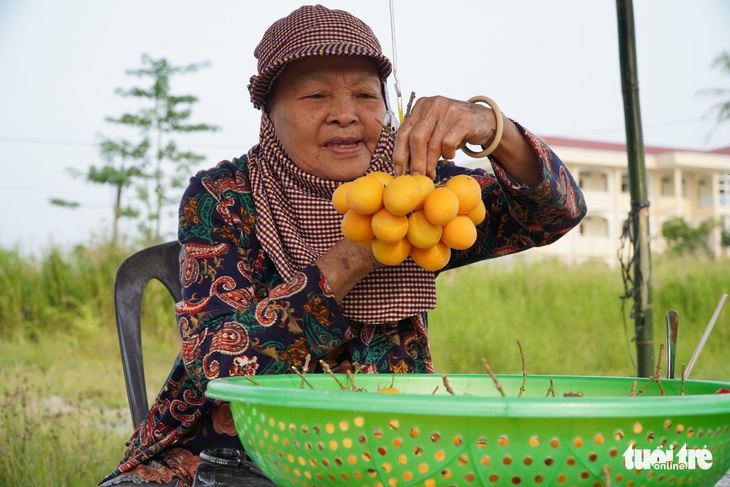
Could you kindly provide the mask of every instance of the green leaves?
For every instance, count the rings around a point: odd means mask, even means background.
[[[80,206],[80,203],[67,200],[65,200],[57,198],[51,198],[50,201],[51,204],[57,206],[71,208],[76,208]]]
[[[710,112],[715,112],[716,120],[718,124],[730,120],[730,88],[715,88],[701,91],[702,94],[710,95],[717,98],[726,98],[724,100],[712,105]],[[730,75],[730,51],[724,51],[713,60],[712,67],[717,69],[726,75]]]
[[[706,254],[711,255],[710,240],[711,231],[718,225],[718,221],[713,219],[707,219],[702,222],[696,227],[691,227],[682,217],[677,217],[662,223],[662,234],[666,240],[670,253],[674,255],[707,253]]]
[[[74,176],[85,178],[89,183],[109,185],[114,192],[112,241],[116,242],[118,221],[122,217],[140,219],[138,226],[145,242],[160,241],[163,210],[170,205],[176,204],[179,197],[171,197],[170,191],[181,187],[189,178],[192,166],[204,159],[200,154],[180,148],[174,139],[175,135],[196,132],[212,132],[220,130],[218,126],[192,121],[193,105],[199,101],[197,96],[189,94],[172,94],[171,77],[178,75],[193,73],[210,65],[206,62],[177,66],[171,65],[165,58],[155,59],[146,54],[142,54],[142,68],[125,71],[130,75],[144,81],[142,85],[129,88],[117,88],[114,92],[120,96],[139,100],[142,106],[136,111],[122,114],[116,117],[104,117],[107,122],[131,129],[138,135],[131,139],[114,139],[101,137],[98,146],[100,156],[105,164],[89,166],[87,172],[76,172]],[[70,208],[80,207],[78,203],[55,199],[53,204]]]

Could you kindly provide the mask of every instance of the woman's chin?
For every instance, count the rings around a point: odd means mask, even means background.
[[[342,164],[330,171],[328,173],[325,178],[338,181],[350,181],[364,175],[370,165],[370,161],[347,164]]]

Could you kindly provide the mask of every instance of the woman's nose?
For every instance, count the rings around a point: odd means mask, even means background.
[[[327,122],[343,126],[347,126],[357,121],[356,105],[350,95],[333,97],[331,104]]]

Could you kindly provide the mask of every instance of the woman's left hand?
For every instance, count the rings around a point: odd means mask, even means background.
[[[434,180],[436,165],[441,158],[453,159],[460,146],[465,143],[475,146],[488,146],[492,141],[496,133],[496,121],[495,112],[484,105],[437,96],[418,99],[398,130],[393,157],[396,175],[405,174],[410,164],[410,174],[425,174]],[[501,113],[504,124],[504,131],[501,139],[493,154],[503,168],[517,181],[530,187],[537,185],[542,180],[542,167],[536,154],[516,125]]]
[[[436,96],[418,99],[398,130],[393,158],[396,168],[396,174],[404,174],[409,163],[411,174],[424,174],[434,179],[436,163],[442,158],[453,159],[458,148],[465,142],[476,146],[489,144],[496,133],[496,119],[492,110],[482,105]]]

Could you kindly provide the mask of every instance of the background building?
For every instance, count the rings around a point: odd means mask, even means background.
[[[579,226],[553,245],[525,252],[524,257],[555,257],[570,263],[578,263],[594,260],[602,261],[611,266],[619,263],[618,255],[621,237],[631,206],[628,175],[628,159],[625,145],[621,144],[554,137],[542,137],[565,163],[583,190],[588,208],[587,216]],[[645,146],[645,161],[649,202],[649,226],[652,252],[662,253],[666,247],[661,231],[663,222],[680,216],[693,227],[708,219],[716,219],[720,224],[711,234],[711,250],[716,255],[730,255],[721,244],[721,229],[730,230],[730,146],[712,151],[698,151],[661,147]],[[469,162],[469,166],[484,165],[484,160]]]

